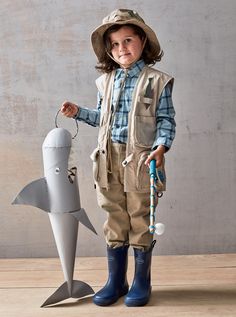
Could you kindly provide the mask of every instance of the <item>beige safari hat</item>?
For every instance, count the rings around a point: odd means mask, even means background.
[[[117,9],[104,18],[102,24],[93,31],[91,35],[91,40],[94,51],[100,62],[106,50],[103,38],[104,34],[108,28],[114,25],[119,24],[119,25],[132,24],[137,26],[141,28],[145,33],[149,42],[151,50],[159,55],[161,50],[160,45],[155,33],[144,21],[139,15],[136,11],[131,10],[127,9]]]

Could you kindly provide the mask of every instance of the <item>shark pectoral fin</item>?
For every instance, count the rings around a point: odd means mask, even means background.
[[[71,296],[68,289],[68,285],[67,282],[65,282],[41,305],[41,307],[46,307],[44,306],[52,305],[59,302],[64,300],[70,298]]]
[[[72,215],[80,222],[85,226],[96,234],[98,233],[96,231],[89,219],[84,209],[82,208],[78,211],[69,213]]]
[[[72,293],[70,294],[67,282],[63,283],[45,302],[40,306],[42,307],[52,305],[67,299],[70,298],[81,298],[94,293],[93,289],[86,283],[85,282],[73,280],[72,289]]]
[[[41,178],[30,183],[24,187],[13,201],[12,204],[30,205],[41,209],[47,212],[50,212],[49,203],[49,199],[48,195],[46,179],[45,178]]]
[[[91,286],[86,283],[82,281],[73,280],[72,293],[72,298],[81,298],[91,294],[94,294],[94,290],[91,287]]]

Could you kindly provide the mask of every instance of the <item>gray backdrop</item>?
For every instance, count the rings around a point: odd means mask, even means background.
[[[55,114],[63,101],[67,99],[91,107],[96,106],[96,90],[94,82],[98,74],[94,68],[96,61],[90,42],[90,32],[101,23],[102,18],[115,8],[131,8],[137,10],[150,26],[156,31],[165,54],[163,60],[157,67],[173,75],[176,79],[173,98],[177,114],[177,136],[172,149],[166,156],[168,181],[167,190],[159,205],[159,221],[166,223],[166,234],[160,238],[154,254],[228,253],[236,251],[236,219],[235,214],[236,192],[236,124],[235,86],[236,66],[235,60],[236,44],[236,1],[232,0],[164,0],[130,1],[89,0],[85,1],[71,0],[5,0],[0,2],[0,105],[1,109],[0,128],[0,257],[45,257],[57,255],[47,214],[33,207],[23,206],[11,206],[11,202],[19,190],[27,183],[43,176],[41,145],[46,135],[54,126]],[[81,124],[79,134],[74,144],[75,154],[74,160],[79,169],[81,201],[99,234],[98,238],[81,226],[79,236],[78,255],[91,256],[105,254],[105,245],[102,229],[106,214],[97,207],[95,191],[93,187],[90,154],[96,145],[97,129]],[[60,124],[69,128],[73,132],[75,128],[73,121],[60,118]]]

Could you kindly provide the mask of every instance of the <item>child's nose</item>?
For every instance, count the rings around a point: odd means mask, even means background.
[[[120,49],[121,51],[127,48],[127,47],[126,43],[121,43],[120,45]]]

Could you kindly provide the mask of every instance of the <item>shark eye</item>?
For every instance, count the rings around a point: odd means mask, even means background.
[[[55,174],[59,174],[60,173],[60,169],[61,168],[57,167],[55,169]]]

